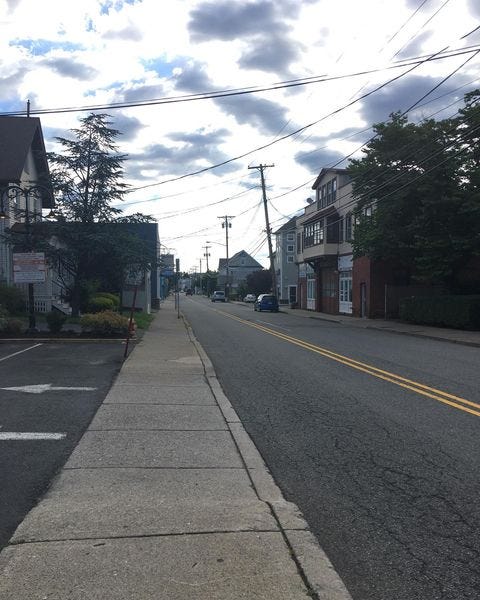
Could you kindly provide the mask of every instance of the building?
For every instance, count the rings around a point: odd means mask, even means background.
[[[259,270],[263,270],[263,266],[259,263],[245,251],[241,250],[230,258],[227,266],[227,259],[223,258],[219,259],[217,283],[218,290],[226,288],[228,281],[229,287],[229,295],[237,296],[239,287],[242,283],[246,283],[247,276],[252,273]],[[227,277],[227,270],[228,272],[228,280]]]
[[[274,266],[276,275],[277,287],[277,295],[280,304],[284,304],[297,305],[297,299],[298,271],[298,266],[296,262],[297,257],[296,248],[296,217],[295,216],[274,232],[276,245],[274,257]]]
[[[9,285],[14,284],[12,251],[2,237],[6,229],[17,226],[26,230],[29,223],[35,223],[42,220],[42,210],[54,208],[54,200],[51,187],[50,176],[40,120],[34,117],[18,117],[0,116],[0,281]],[[45,271],[45,281],[34,285],[35,311],[45,311],[51,309],[52,298],[56,298],[60,289],[51,270],[47,267]],[[26,288],[28,284],[19,284],[19,287]]]
[[[352,214],[353,210],[352,187],[349,175],[345,169],[326,169],[321,170],[312,187],[315,192],[315,199],[310,201],[296,221],[296,230],[297,262],[299,266],[298,291],[298,299],[299,307],[310,310],[335,314],[352,314],[352,291],[353,259],[351,242],[353,221]]]

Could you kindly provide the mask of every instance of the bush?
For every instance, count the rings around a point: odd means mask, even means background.
[[[106,298],[111,300],[115,309],[118,310],[120,306],[120,298],[118,295],[108,292],[99,292],[95,294],[94,300],[97,298]]]
[[[413,297],[401,299],[399,307],[399,316],[403,320],[419,324],[432,325],[461,329],[480,330],[480,296],[475,296],[443,295],[445,296],[423,297]]]
[[[15,286],[11,286],[4,284],[0,284],[0,303],[8,312],[13,314],[25,312],[25,298],[23,290]]]
[[[46,314],[46,320],[48,328],[51,333],[59,333],[67,319],[66,315],[57,310],[55,310]]]
[[[25,323],[21,319],[13,318],[8,318],[0,320],[0,325],[2,333],[9,334],[19,334],[23,332],[25,328]]]
[[[127,336],[129,331],[129,319],[113,311],[105,311],[94,314],[86,314],[82,316],[80,321],[82,332],[90,333],[101,336],[114,335],[122,335]]]
[[[98,313],[104,311],[114,311],[115,305],[112,299],[100,296],[96,296],[90,300],[88,306],[88,311],[91,313]]]

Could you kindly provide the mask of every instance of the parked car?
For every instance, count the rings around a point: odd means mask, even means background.
[[[255,302],[256,298],[257,297],[253,294],[248,294],[244,297],[243,301],[247,303]]]
[[[267,310],[273,312],[279,312],[279,306],[278,301],[276,296],[271,294],[260,294],[254,304],[254,310],[260,312],[263,310]]]
[[[225,297],[225,292],[223,291],[214,291],[211,297],[211,301],[214,302],[218,301],[223,302],[225,302],[226,298]]]
[[[187,289],[186,292],[187,297],[189,295],[191,296],[192,294],[193,296],[192,291],[191,289]]]

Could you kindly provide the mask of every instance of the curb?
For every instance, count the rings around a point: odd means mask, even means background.
[[[285,500],[280,489],[275,482],[257,448],[242,424],[235,410],[221,388],[213,366],[208,356],[194,335],[193,331],[182,313],[182,318],[190,339],[195,347],[205,369],[205,376],[229,429],[258,498],[268,505],[279,526],[281,532],[305,584],[314,598],[328,598],[328,600],[352,600],[351,596],[332,564],[314,536],[297,505]]]

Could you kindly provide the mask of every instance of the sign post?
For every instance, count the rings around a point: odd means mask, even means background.
[[[133,333],[133,316],[135,308],[138,286],[143,282],[144,272],[137,266],[133,265],[126,271],[125,282],[126,284],[134,286],[132,303],[130,313],[127,338],[126,341],[124,355],[124,360],[127,356],[128,352],[129,340]]]

